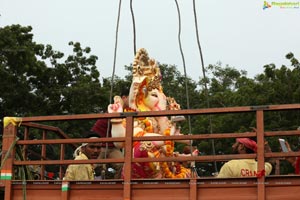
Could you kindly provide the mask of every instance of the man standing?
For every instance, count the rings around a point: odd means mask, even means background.
[[[64,180],[75,180],[79,181],[86,180],[94,180],[95,176],[94,169],[94,165],[92,164],[72,164],[68,166],[68,167],[65,174]],[[80,160],[97,159],[99,156],[101,148],[101,143],[83,143],[82,145],[77,148],[74,152],[73,156],[75,157],[75,160]],[[99,138],[100,137],[96,134],[90,134],[86,137],[91,139],[95,138]]]
[[[123,158],[124,156],[120,149],[115,147],[115,146],[112,142],[108,142],[106,143],[102,143],[102,145],[101,152],[99,157],[100,159],[113,158]],[[108,119],[102,118],[104,119],[98,119],[94,125],[91,130],[92,131],[98,134],[101,138],[111,137],[111,124],[109,123],[109,119]],[[123,103],[123,109],[129,108],[128,107],[128,98],[129,90],[127,89],[123,91],[122,90],[121,96]],[[122,164],[120,163],[114,163],[112,167],[116,170],[114,178],[119,179],[121,176]]]
[[[254,159],[235,159],[237,160],[233,160],[229,161],[223,165],[217,177],[218,178],[228,178],[247,177],[255,177],[261,175],[261,174],[262,173],[257,171],[257,161]],[[243,154],[247,154],[256,153],[257,149],[257,145],[256,142],[248,138],[240,138],[236,139],[236,143],[233,144],[232,147],[234,153]],[[265,162],[265,175],[269,175],[270,174],[272,170],[272,166],[269,162]]]

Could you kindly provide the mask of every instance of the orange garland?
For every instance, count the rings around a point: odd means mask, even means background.
[[[173,155],[174,147],[174,142],[172,141],[165,141],[166,149],[166,156],[169,157]],[[170,136],[170,128],[168,128],[164,131],[164,135],[166,136]]]
[[[149,133],[152,132],[153,132],[153,127],[149,119],[148,118],[148,117],[142,120],[142,121],[145,126],[145,131]]]
[[[188,174],[190,174],[190,169],[188,169],[182,166],[180,165],[176,167],[181,169],[175,171],[178,171],[174,173],[172,172],[171,171],[167,162],[162,162],[161,165],[164,172],[166,178],[185,178],[189,176]],[[141,137],[145,135],[145,133],[149,132],[153,132],[153,128],[152,124],[148,118],[141,118],[140,121],[145,126],[144,131],[141,131],[136,134],[135,137]],[[168,140],[166,141],[165,142],[165,150],[166,150],[165,154],[168,158],[169,157],[173,156],[174,148],[174,142],[169,140]],[[156,158],[160,156],[160,152],[157,149],[152,152]],[[170,128],[168,128],[164,131],[164,135],[166,136],[170,136]],[[154,163],[150,163],[150,166],[149,166],[153,171],[156,167],[156,165]],[[135,142],[134,142],[133,146],[136,146],[139,142],[137,141]]]
[[[145,135],[145,132],[144,131],[140,131],[136,134],[135,135],[134,137],[141,137]],[[133,144],[134,147],[141,142],[139,141],[134,141]]]
[[[163,162],[162,165],[163,170],[166,178],[185,178],[190,174],[190,170],[180,165],[180,169],[177,173],[176,171],[174,175],[173,171],[172,173],[167,162]],[[166,156],[168,157],[173,156],[174,148],[174,142],[172,141],[165,141],[166,149]],[[164,135],[166,136],[170,136],[170,128],[168,128],[164,131]]]
[[[168,162],[163,162],[162,165],[164,173],[166,178],[185,178],[189,177],[188,174],[190,174],[190,169],[188,169],[182,166],[180,166],[180,171],[177,173],[173,174],[173,172],[171,172],[167,163]]]

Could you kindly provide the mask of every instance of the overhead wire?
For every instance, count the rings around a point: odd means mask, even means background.
[[[115,71],[116,65],[116,59],[118,43],[118,35],[119,27],[120,17],[122,2],[122,0],[119,0],[118,10],[117,21],[116,29],[115,40],[114,52],[113,63],[113,69],[111,78],[111,82],[110,95],[109,100],[110,104],[112,103],[112,99],[114,84]],[[110,120],[108,120],[107,125],[106,138],[110,137],[109,136],[110,128]],[[103,169],[101,173],[102,178],[105,179],[105,174],[106,166],[107,165],[103,164]],[[107,156],[108,148],[108,143],[105,143],[105,152],[104,157],[106,160]]]
[[[208,91],[206,75],[206,71],[204,66],[204,62],[203,55],[200,43],[199,32],[198,28],[197,15],[195,3],[195,0],[193,0],[193,8],[194,18],[196,33],[197,43],[200,56],[201,61],[202,71],[204,82],[204,87],[205,91],[206,101],[207,108],[210,108],[210,99]],[[213,116],[209,115],[209,130],[211,135],[213,133],[212,124],[212,117]],[[215,146],[214,139],[212,139],[212,150],[213,155],[216,155],[215,150]],[[219,171],[217,169],[216,161],[214,161],[214,164],[215,172]]]
[[[113,65],[113,70],[111,80],[110,96],[110,100],[109,98],[110,104],[112,100],[112,96],[114,84],[115,71],[116,63],[117,48],[118,44],[118,35],[119,25],[121,9],[122,1],[123,0],[119,0],[118,12],[117,21],[116,29],[115,40],[114,52]]]
[[[175,0],[176,5],[177,9],[178,17],[178,40],[181,56],[183,64],[185,80],[186,99],[187,103],[187,109],[190,109],[189,95],[188,88],[188,83],[187,79],[186,66],[185,59],[182,47],[181,40],[181,20],[180,9],[177,0]],[[190,116],[188,116],[189,130],[189,134],[191,134],[191,123]]]
[[[181,39],[181,18],[180,9],[177,0],[175,0],[176,8],[177,6],[178,20],[178,40],[181,56],[184,70],[185,82],[186,99],[187,103],[187,109],[190,109],[189,95],[188,84],[188,79],[186,70],[186,66],[185,59],[182,46]],[[199,177],[197,171],[195,167],[195,162],[192,162],[191,166],[191,170],[194,177]],[[189,133],[190,135],[192,131],[191,128],[191,118],[189,114],[188,116],[188,121]],[[189,146],[192,157],[193,156],[192,152],[193,146],[193,142],[191,139]],[[194,175],[195,173],[195,176]]]
[[[136,54],[136,32],[135,23],[135,19],[134,15],[132,2],[134,1],[130,0],[130,7],[132,19],[133,27],[133,41],[134,55]]]

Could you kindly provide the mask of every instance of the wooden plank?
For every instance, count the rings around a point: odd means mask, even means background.
[[[1,178],[5,188],[4,200],[11,200],[12,188],[11,183],[13,176],[13,161],[15,157],[15,149],[10,145],[14,145],[13,144],[16,139],[17,129],[11,122],[10,124],[5,127],[4,127],[3,131],[2,150],[2,154],[1,165],[3,165],[1,171]],[[4,158],[8,155],[7,159],[5,161]],[[10,148],[12,148],[11,150],[10,152]]]
[[[155,199],[174,200],[218,200],[222,199],[235,200],[257,200],[257,178],[238,178],[228,179],[206,178],[200,178],[196,179],[178,179],[134,180],[131,186],[130,200],[151,200]],[[26,187],[27,194],[27,199],[34,200],[46,199],[81,200],[124,200],[124,184],[122,180],[114,181],[105,180],[103,181],[70,181],[70,185],[68,193],[62,194],[62,181],[28,181]],[[300,176],[271,176],[266,178],[265,190],[266,200],[279,200],[283,199],[294,200],[298,200],[300,191]],[[17,200],[22,200],[23,198],[21,181],[15,181],[12,185],[13,189],[12,199]],[[191,187],[191,181],[196,183]],[[190,192],[196,188],[196,193]]]
[[[191,179],[190,182],[190,189],[189,196],[189,200],[197,200],[197,180],[195,179]]]
[[[257,156],[258,166],[257,172],[258,172],[262,173],[265,169],[264,150],[264,115],[263,111],[259,110],[258,110],[256,114],[258,114],[256,116],[257,136]],[[264,174],[260,177],[258,177],[257,182],[257,199],[260,200],[265,200],[265,178]]]
[[[131,170],[132,154],[132,150],[133,144],[132,139],[133,131],[133,125],[134,121],[133,117],[130,117],[126,118],[126,127],[125,152],[124,172],[124,184],[123,199],[126,200],[130,200],[131,198],[131,183],[132,185],[131,176]]]

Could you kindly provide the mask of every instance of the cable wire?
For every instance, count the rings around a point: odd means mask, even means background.
[[[187,81],[188,78],[187,77],[186,68],[185,59],[182,47],[181,40],[181,18],[179,6],[177,0],[175,0],[176,5],[177,9],[178,17],[178,40],[181,56],[183,64],[185,80],[186,99],[187,101],[187,109],[190,109],[189,98],[188,86]],[[188,116],[189,130],[189,134],[191,134],[191,123],[190,116]]]
[[[122,3],[121,5],[122,0],[119,0],[118,14],[117,19],[116,31],[115,40],[114,54],[113,63],[113,70],[111,80],[110,96],[109,101],[111,105],[112,102],[112,98],[114,83],[115,72],[116,62],[117,49],[118,43],[118,34],[120,18],[121,8]],[[106,138],[110,137],[109,136],[110,128],[110,120],[108,120],[107,125]],[[106,164],[103,164],[103,169],[101,173],[102,178],[105,179],[105,176]],[[108,149],[108,145],[107,141],[105,147],[105,152],[104,157],[106,160],[107,156]]]
[[[130,0],[130,7],[132,19],[133,27],[133,41],[134,53],[134,57],[136,54],[136,34],[135,19],[133,10],[132,1],[133,0]]]
[[[176,5],[177,9],[178,17],[178,40],[181,56],[183,64],[185,80],[186,99],[187,101],[187,109],[190,109],[189,99],[188,84],[188,80],[186,70],[185,58],[184,55],[181,42],[181,20],[180,9],[177,0],[175,0]],[[194,177],[198,177],[197,171],[195,167],[195,162],[191,162],[194,164],[191,164],[191,168],[193,176]],[[189,114],[188,117],[188,123],[189,129],[189,133],[190,135],[192,131],[191,128],[191,119]],[[190,146],[190,150],[192,157],[193,155],[193,144],[192,146],[193,141],[191,139],[189,146]]]
[[[112,98],[113,89],[114,83],[115,72],[116,60],[117,49],[118,41],[118,37],[119,23],[120,19],[121,5],[122,0],[119,0],[119,4],[118,13],[116,29],[115,42],[114,52],[113,65],[113,70],[111,80],[110,98],[109,101],[111,104]]]
[[[206,72],[204,65],[204,61],[201,47],[200,43],[198,27],[197,16],[195,2],[195,0],[193,0],[193,8],[194,18],[196,33],[197,42],[198,48],[200,55],[201,63],[202,67],[202,71],[204,80],[205,93],[206,99],[207,108],[210,108],[210,97],[209,97],[207,84],[206,75],[205,70]],[[212,117],[213,116],[209,115],[209,130],[211,135],[213,131],[212,128]],[[213,140],[212,138],[212,147],[213,155],[216,155],[215,150],[214,138]],[[214,161],[214,164],[215,172],[219,171],[217,169],[216,161]]]

